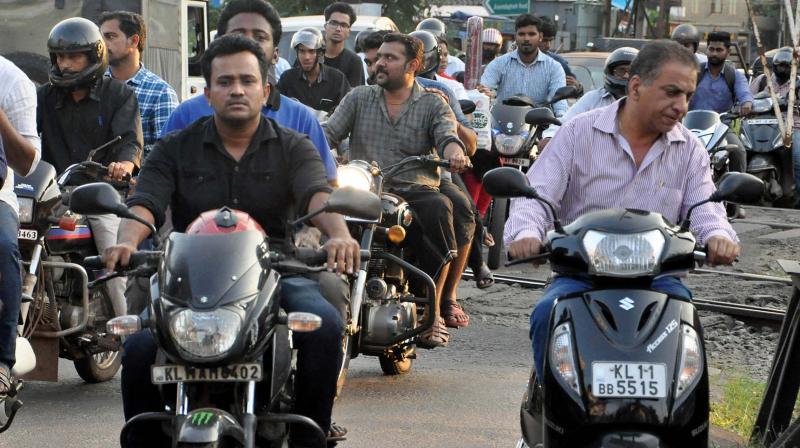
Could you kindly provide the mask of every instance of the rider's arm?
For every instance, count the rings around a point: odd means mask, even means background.
[[[473,156],[477,149],[477,135],[475,131],[471,128],[467,127],[460,123],[457,123],[457,134],[460,141],[464,144],[467,156]]]
[[[452,143],[458,145],[466,154],[466,149],[464,143],[458,138],[457,123],[455,116],[450,108],[439,95],[429,95],[433,102],[429,117],[431,121],[431,134],[433,138],[435,146],[439,151],[439,156],[444,156],[444,151],[446,147]]]
[[[41,144],[37,129],[36,116],[37,100],[35,88],[28,79],[20,79],[16,86],[10,90],[0,105],[0,140],[5,151],[8,164],[17,174],[24,176],[30,174],[35,168],[41,156]]]
[[[752,93],[749,88],[747,81],[744,74],[736,70],[734,88],[736,95],[736,101],[739,105],[743,105],[746,103],[752,104],[754,98]]]
[[[500,58],[496,58],[487,65],[480,79],[480,84],[490,89],[497,89],[502,80],[503,70],[505,64],[502,63]]]
[[[143,149],[143,138],[140,113],[137,99],[134,92],[126,87],[124,95],[120,100],[119,106],[114,113],[111,123],[112,136],[119,136],[123,139],[114,147],[114,156],[112,161],[121,162],[129,162],[139,167]]]
[[[319,153],[326,170],[328,180],[332,182],[337,179],[337,169],[336,162],[331,152],[329,145],[322,127],[309,108],[303,104],[285,97],[281,97],[282,107],[295,107],[298,109],[297,114],[297,125],[296,130],[301,133],[308,135],[314,145]],[[293,129],[294,126],[287,126]]]
[[[342,100],[338,106],[322,126],[326,137],[331,147],[338,147],[340,142],[344,139],[348,137],[353,127],[357,110],[357,104],[362,88],[350,91]]]
[[[562,65],[552,60],[550,65],[551,69],[549,78],[548,95],[548,99],[554,96],[557,89],[566,86],[566,77]],[[561,100],[552,105],[555,117],[561,117],[567,112],[567,100]]]
[[[138,206],[145,208],[152,218],[156,228],[160,227],[164,222],[166,210],[171,200],[175,189],[178,163],[174,154],[170,149],[180,144],[175,142],[176,133],[156,142],[148,156],[147,163],[139,173],[135,191],[132,196],[127,199],[126,204],[131,208]]]

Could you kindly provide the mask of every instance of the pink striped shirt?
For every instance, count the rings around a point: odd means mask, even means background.
[[[638,169],[628,142],[618,133],[616,116],[622,99],[608,106],[581,114],[564,124],[528,172],[528,179],[539,195],[552,202],[564,225],[589,212],[612,208],[631,208],[657,212],[673,223],[677,223],[684,217],[690,206],[709,197],[715,190],[709,165],[709,156],[699,141],[680,123],[656,140]],[[505,227],[505,244],[527,237],[533,237],[543,241],[547,231],[552,228],[552,220],[545,207],[535,200],[520,198],[511,201],[510,215]],[[727,221],[724,207],[718,203],[711,203],[698,207],[693,213],[691,229],[701,243],[716,235],[721,235],[738,242],[735,232]]]

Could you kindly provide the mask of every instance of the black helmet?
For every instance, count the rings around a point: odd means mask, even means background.
[[[440,53],[437,38],[431,33],[424,30],[411,32],[409,35],[418,39],[423,43],[423,59],[421,68],[417,72],[417,76],[430,77],[437,72],[440,62]]]
[[[441,20],[434,18],[428,18],[421,21],[416,27],[416,31],[426,31],[432,34],[436,38],[442,40],[446,40],[446,26]]]
[[[605,77],[604,84],[605,89],[617,99],[625,96],[628,83],[628,79],[621,78],[614,76],[613,71],[618,65],[630,65],[637,55],[639,50],[631,47],[620,47],[612,52],[607,58],[605,62],[604,73]]]
[[[47,43],[51,61],[51,69],[49,75],[49,79],[53,86],[69,88],[91,86],[103,75],[107,68],[107,58],[105,45],[98,26],[87,19],[78,17],[64,20],[55,25],[51,31]],[[86,53],[90,64],[79,73],[63,74],[58,67],[57,60],[57,55],[67,53]]]
[[[320,52],[325,50],[325,41],[322,34],[318,29],[310,27],[299,29],[294,35],[291,40],[291,48],[297,51],[297,46],[301,44],[310,49],[314,49]]]
[[[700,33],[694,25],[690,24],[681,24],[674,29],[671,35],[671,39],[685,46],[686,44],[691,43],[694,47],[694,52],[697,52],[701,37]]]
[[[791,75],[791,68],[790,68],[793,58],[793,51],[791,47],[782,47],[773,55],[772,64],[773,72],[781,83],[785,82]]]

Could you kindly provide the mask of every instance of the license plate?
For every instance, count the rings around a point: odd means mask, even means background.
[[[526,158],[509,158],[501,157],[501,161],[502,160],[504,165],[512,165],[524,167],[527,167],[531,164],[530,159]]]
[[[18,239],[31,240],[36,240],[39,233],[35,230],[23,229],[18,229]]]
[[[593,394],[598,397],[660,398],[666,397],[667,388],[666,383],[666,364],[611,362],[593,362],[592,367],[593,374],[592,387]]]
[[[778,120],[774,118],[772,119],[753,119],[747,120],[747,123],[753,125],[776,125],[778,122]]]
[[[262,365],[259,363],[243,363],[217,367],[205,367],[203,368],[179,365],[151,366],[151,378],[153,384],[166,384],[182,382],[235,382],[258,381],[262,380]]]

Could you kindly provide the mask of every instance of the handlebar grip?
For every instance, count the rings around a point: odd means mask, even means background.
[[[152,251],[138,251],[131,254],[128,265],[126,266],[124,270],[130,270],[147,264],[158,257],[161,253]],[[105,264],[103,261],[101,256],[90,256],[83,259],[83,266],[88,269],[97,270],[105,269]]]
[[[324,265],[327,261],[328,257],[327,250],[323,248],[317,250],[305,248],[297,248],[295,251],[295,255],[296,259],[310,266],[317,266]],[[366,250],[360,250],[360,256],[362,260],[368,260],[370,257],[370,251]]]
[[[101,270],[105,268],[105,265],[102,260],[102,256],[92,256],[88,257],[85,257],[83,261],[83,266],[88,269]]]

